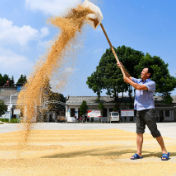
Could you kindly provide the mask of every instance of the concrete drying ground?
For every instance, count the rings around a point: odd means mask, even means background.
[[[68,124],[64,123],[62,124],[38,124],[34,126],[36,130],[31,131],[27,145],[23,146],[21,142],[23,142],[22,131],[18,131],[14,124],[4,124],[0,125],[0,161],[1,165],[0,170],[0,176],[24,176],[28,175],[33,176],[59,176],[57,175],[70,176],[97,176],[101,175],[104,176],[125,175],[123,176],[134,175],[143,176],[147,175],[160,176],[169,175],[176,176],[176,134],[175,123],[159,123],[158,125],[159,129],[163,135],[168,150],[171,154],[170,161],[161,161],[161,155],[160,148],[155,139],[152,138],[150,134],[145,133],[144,138],[143,153],[144,159],[132,161],[128,158],[136,152],[135,136],[135,123],[107,124]]]

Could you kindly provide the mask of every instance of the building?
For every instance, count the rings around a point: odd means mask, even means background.
[[[76,122],[75,117],[78,118],[79,116],[79,110],[81,104],[84,99],[87,103],[89,110],[96,110],[98,109],[98,105],[99,103],[95,100],[99,97],[95,96],[67,96],[67,99],[65,107],[65,117],[68,123],[69,122]],[[0,118],[18,118],[19,114],[16,108],[18,95],[21,89],[21,85],[17,85],[17,87],[0,87],[0,100],[3,100],[8,107],[8,108],[7,112]],[[157,97],[154,97],[155,101],[156,111],[156,117],[158,117],[159,121],[171,122],[176,121],[176,96],[173,96],[173,103],[168,105],[162,103],[162,99],[163,98],[155,96]],[[101,96],[100,101],[104,103],[105,108],[103,112],[103,117],[107,117],[109,113],[113,110],[114,104],[114,99],[108,96]],[[121,103],[120,110],[126,110],[131,109],[129,103],[129,97],[123,97],[122,103]],[[53,121],[51,117],[50,118],[52,112],[49,112],[49,114],[47,120],[48,122]],[[124,118],[122,116],[122,121],[128,121],[133,120],[130,118]],[[121,97],[120,96],[120,100],[121,102]],[[134,99],[133,97],[133,101],[134,103]],[[60,115],[63,116],[63,114]]]
[[[22,88],[23,84],[16,84],[16,87],[0,87],[0,100],[3,100],[7,106],[7,112],[0,117],[1,118],[5,118],[10,120],[12,118],[20,118],[20,110],[17,109],[17,103],[18,95],[20,92]],[[41,106],[36,108],[36,109],[38,113],[35,113],[39,116],[33,118],[33,121],[43,121],[52,122],[63,121],[66,119],[62,118],[65,116],[65,112],[63,111],[58,111],[58,109],[53,109],[49,111],[47,107],[46,105],[45,107],[46,101],[41,104],[43,105]],[[41,108],[46,110],[46,112],[45,116],[41,113],[39,112],[39,108],[41,111]],[[49,103],[65,104],[64,103],[53,100]],[[48,102],[50,101],[47,101]]]
[[[15,114],[14,110],[16,109],[17,102],[17,98],[19,93],[21,89],[21,85],[20,85],[16,87],[0,87],[0,100],[3,100],[7,106],[7,111],[4,115],[3,114],[1,118],[5,118],[9,119],[13,117],[15,117],[13,118],[19,117],[19,113]]]
[[[76,122],[75,117],[78,118],[79,116],[79,109],[82,102],[84,100],[86,101],[89,109],[92,110],[96,110],[98,109],[98,105],[99,103],[95,100],[99,97],[95,96],[68,96],[68,99],[66,103],[66,116],[67,122]],[[165,104],[162,103],[162,98],[160,97],[155,96],[154,99],[155,99],[156,113],[156,119],[157,117],[159,121],[171,122],[176,121],[176,96],[173,96],[173,103],[169,105]],[[110,111],[111,112],[113,110],[114,104],[114,99],[108,96],[101,96],[100,101],[104,103],[105,108],[103,112],[103,117],[107,117]],[[120,110],[131,109],[129,104],[130,100],[129,97],[123,97],[123,98],[122,102],[120,106]],[[128,118],[121,118],[126,121],[130,121],[132,119]],[[121,101],[122,97],[121,96],[119,101]],[[133,103],[134,101],[134,96],[133,98]]]

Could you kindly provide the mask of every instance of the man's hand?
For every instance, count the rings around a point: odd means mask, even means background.
[[[129,84],[130,84],[131,80],[130,78],[126,77],[124,77],[124,82],[125,82]]]
[[[123,64],[120,62],[118,62],[117,65],[120,69],[122,67],[123,69]]]

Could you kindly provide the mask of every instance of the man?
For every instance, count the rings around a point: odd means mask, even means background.
[[[155,106],[153,96],[153,94],[155,90],[155,86],[156,86],[155,82],[150,79],[152,77],[153,73],[153,69],[149,67],[143,69],[141,73],[141,79],[137,79],[130,76],[129,74],[124,68],[122,62],[117,64],[120,69],[121,65],[123,69],[126,76],[123,81],[131,85],[136,89],[136,93],[134,105],[134,109],[137,111],[136,122],[136,131],[137,135],[136,139],[137,147],[137,153],[133,155],[130,159],[134,160],[143,158],[142,154],[143,134],[145,131],[145,125],[147,125],[152,135],[158,142],[160,146],[162,151],[162,155],[161,160],[165,161],[169,159],[169,154],[166,149],[165,146],[163,139],[160,133],[157,128],[155,114]]]

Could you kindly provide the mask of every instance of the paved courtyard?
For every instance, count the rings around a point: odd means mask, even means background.
[[[95,123],[37,123],[34,125],[34,129],[54,130],[73,130],[92,129],[118,129],[125,130],[131,132],[135,132],[135,127],[136,129],[135,123]],[[171,122],[173,123],[157,123],[158,128],[163,136],[165,137],[169,137],[175,139],[176,139],[176,121],[175,123]],[[0,125],[0,133],[4,133],[11,132],[19,130],[16,124],[11,124],[5,123],[7,124]],[[150,132],[146,126],[146,133],[150,134]]]
[[[59,176],[57,175],[66,176],[99,176],[112,176],[116,175],[123,176],[142,176],[172,176],[176,175],[176,123],[158,123],[158,127],[163,135],[168,150],[171,154],[170,160],[166,161],[161,161],[161,151],[156,141],[149,133],[148,128],[144,136],[143,155],[144,158],[139,160],[133,161],[128,158],[136,152],[136,144],[135,140],[136,136],[135,131],[135,123],[118,123],[108,124],[92,123],[94,124],[86,123],[38,123],[33,126],[34,127],[32,131],[20,131],[18,127],[14,124],[0,124],[0,161],[1,163],[0,176]],[[27,142],[25,140],[27,136]]]

